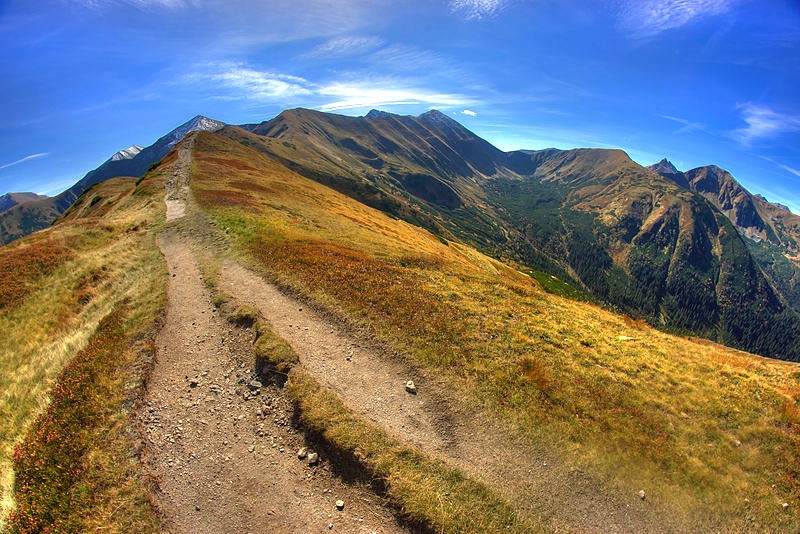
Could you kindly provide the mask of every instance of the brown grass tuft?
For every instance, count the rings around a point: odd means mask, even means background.
[[[525,357],[521,363],[522,371],[526,379],[532,382],[543,394],[548,395],[554,387],[554,382],[546,368],[542,364],[540,361],[530,357]]]
[[[58,266],[75,257],[71,251],[58,244],[47,242],[36,242],[29,245],[8,246],[0,248],[0,309],[8,308],[22,301],[26,295],[38,283],[40,278],[54,271]]]

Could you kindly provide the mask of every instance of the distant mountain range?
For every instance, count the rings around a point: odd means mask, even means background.
[[[10,192],[0,196],[0,212],[5,211],[19,204],[26,202],[47,198],[46,196],[28,192]]]
[[[33,232],[49,226],[77,199],[93,184],[118,176],[130,176],[137,177],[143,175],[151,165],[159,161],[189,132],[199,130],[214,131],[223,127],[224,123],[201,116],[197,116],[158,139],[155,143],[145,148],[135,145],[116,153],[98,167],[91,171],[69,188],[55,197],[45,197],[17,203],[0,213],[0,244],[4,244]]]
[[[295,108],[259,124],[230,126],[198,116],[144,149],[134,146],[117,154],[58,197],[22,203],[0,214],[0,233],[5,241],[50,223],[93,183],[118,175],[140,176],[190,130],[211,130],[263,153],[302,174],[378,209],[428,229],[445,240],[460,239],[531,272],[546,272],[565,281],[590,298],[670,330],[696,334],[762,355],[800,360],[799,217],[746,191],[724,170],[711,166],[680,172],[667,159],[645,169],[619,150],[583,149],[503,152],[437,110],[414,117],[373,111],[363,117],[348,117]],[[15,233],[7,231],[9,220],[18,221]]]
[[[499,258],[516,261],[521,267],[551,273],[624,313],[644,317],[663,328],[708,337],[742,349],[779,358],[800,359],[800,299],[795,291],[797,242],[800,232],[795,216],[777,206],[754,200],[770,216],[758,233],[743,209],[729,209],[698,192],[706,172],[681,173],[667,162],[658,173],[636,164],[621,150],[582,149],[503,152],[440,112],[432,111],[414,118],[374,111],[363,117],[346,117],[299,109],[285,111],[270,121],[223,129],[219,133],[267,154],[300,173],[335,188],[367,204],[424,227],[445,238],[462,239]],[[782,276],[775,276],[751,250],[759,235],[777,237],[771,258],[779,262]]]
[[[677,170],[667,159],[649,168],[682,186],[700,194],[726,215],[745,239],[752,255],[772,284],[795,311],[800,311],[800,229],[800,216],[791,213],[787,207],[780,204],[768,202],[763,196],[750,193],[725,170],[713,165],[692,169],[684,173]]]

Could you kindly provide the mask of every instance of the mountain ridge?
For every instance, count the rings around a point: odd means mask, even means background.
[[[665,177],[634,162],[621,150],[587,149],[502,152],[440,112],[415,117],[371,112],[366,117],[345,117],[295,108],[269,121],[247,127],[250,136],[231,126],[220,133],[269,155],[296,171],[387,212],[428,228],[444,237],[461,239],[496,257],[510,257],[526,267],[548,271],[623,312],[644,317],[665,328],[691,332],[758,353],[793,359],[800,357],[800,317],[788,308],[793,295],[781,296],[756,265],[743,238],[713,201],[682,185],[680,172]],[[786,331],[786,340],[777,333],[778,325]]]
[[[52,227],[0,249],[4,316],[0,357],[5,395],[0,396],[3,432],[2,466],[13,466],[14,480],[2,480],[3,504],[17,505],[7,521],[14,529],[159,531],[176,524],[197,525],[247,514],[245,523],[263,530],[309,530],[307,507],[293,508],[297,528],[269,513],[256,525],[248,508],[253,502],[264,511],[290,505],[305,491],[313,508],[333,506],[333,499],[356,500],[355,493],[330,494],[328,478],[307,477],[308,466],[285,455],[307,445],[323,451],[322,467],[348,461],[364,470],[364,479],[384,480],[377,510],[389,503],[413,524],[436,531],[527,532],[539,530],[618,531],[797,531],[799,366],[733,350],[708,341],[665,333],[592,303],[579,302],[545,291],[553,277],[532,273],[508,254],[504,261],[381,212],[295,172],[265,153],[256,135],[232,128],[190,135],[141,179],[115,178],[94,184]],[[747,277],[736,265],[744,238],[710,201],[636,165],[621,151],[584,150],[524,153],[520,164],[536,172],[475,178],[500,216],[566,225],[563,229],[527,228],[530,237],[557,236],[570,253],[617,254],[616,263],[633,251],[646,261],[648,250],[613,248],[631,242],[669,249],[667,269],[680,287],[705,273]],[[244,479],[254,464],[263,467],[257,486],[218,488],[220,454],[232,457]],[[346,504],[354,528],[375,528],[354,505]],[[748,312],[744,306],[720,282],[714,293],[733,300],[732,310]],[[236,402],[212,402],[219,384]],[[258,433],[230,447],[231,431],[248,434]],[[49,405],[37,401],[56,376]],[[69,339],[84,335],[87,349],[77,351]],[[286,424],[309,439],[287,439]],[[225,424],[206,425],[209,409]],[[509,238],[517,239],[521,226],[508,224]],[[705,255],[706,247],[728,251],[720,256]],[[591,264],[568,263],[577,274]],[[228,499],[225,509],[214,506],[220,495]],[[206,397],[207,411],[190,401]],[[187,464],[179,480],[168,476]],[[439,212],[458,216],[465,207]],[[364,148],[367,139],[349,137]]]
[[[752,255],[771,283],[785,300],[786,304],[800,313],[800,218],[783,205],[768,202],[762,195],[750,193],[727,171],[715,165],[708,165],[689,170],[684,173],[663,175],[673,180],[685,183],[687,188],[700,194],[715,206],[731,221],[742,236]]]
[[[214,131],[223,127],[224,123],[198,115],[158,139],[150,145],[144,148],[134,145],[117,152],[96,168],[90,171],[74,184],[56,196],[20,204],[0,213],[0,244],[5,244],[13,240],[49,226],[63,213],[86,191],[94,184],[114,177],[127,176],[139,177],[145,173],[149,167],[159,161],[188,133],[194,131]]]
[[[139,175],[163,157],[188,131],[214,131],[272,158],[292,170],[391,215],[423,227],[446,240],[459,239],[495,257],[517,262],[521,268],[547,272],[611,307],[668,329],[690,332],[757,353],[786,359],[800,359],[800,275],[781,263],[779,270],[766,264],[776,255],[751,248],[753,236],[771,237],[777,224],[747,235],[734,226],[758,222],[741,205],[757,215],[761,200],[747,195],[730,175],[715,166],[681,173],[666,159],[657,164],[664,175],[637,164],[620,149],[531,150],[503,152],[440,111],[432,110],[417,116],[399,115],[375,110],[357,118],[295,107],[261,123],[230,126],[198,115],[129,158],[106,163],[26,217],[41,225],[61,214],[81,191],[110,174]],[[45,213],[44,221],[35,220],[36,213]],[[740,199],[751,199],[746,207]]]
[[[29,192],[8,192],[0,196],[0,212],[3,212],[17,205],[27,202],[47,198],[47,196]]]

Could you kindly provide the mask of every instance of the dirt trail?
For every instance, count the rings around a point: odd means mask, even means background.
[[[615,495],[591,477],[579,471],[567,469],[556,458],[513,439],[478,416],[451,409],[457,405],[437,381],[424,378],[408,363],[343,329],[334,321],[282,292],[259,276],[233,262],[227,262],[222,269],[220,281],[224,290],[241,302],[256,306],[270,322],[277,334],[287,340],[300,357],[300,362],[322,383],[334,390],[350,408],[387,430],[401,440],[449,462],[488,484],[524,512],[544,520],[556,530],[586,532],[671,532],[690,530],[658,516],[650,501],[643,501],[636,495]],[[419,387],[416,395],[408,394],[403,387],[410,378]]]
[[[405,532],[382,502],[363,482],[346,483],[333,473],[325,457],[314,467],[296,457],[299,448],[308,445],[291,423],[292,407],[278,386],[253,383],[252,332],[235,328],[215,313],[191,250],[178,224],[185,212],[186,176],[189,148],[185,145],[179,151],[179,168],[168,187],[168,227],[158,240],[169,266],[168,303],[164,326],[157,338],[157,355],[140,418],[149,444],[143,459],[156,479],[160,491],[155,498],[169,529],[174,532],[350,532]],[[340,512],[334,503],[340,498],[346,504]]]

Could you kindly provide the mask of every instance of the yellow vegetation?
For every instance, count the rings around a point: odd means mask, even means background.
[[[230,235],[245,258],[265,273],[371,326],[384,339],[449,381],[475,409],[488,411],[502,425],[537,444],[547,446],[632,495],[641,487],[687,521],[715,528],[787,530],[800,529],[800,427],[797,419],[800,366],[742,353],[719,345],[668,335],[591,305],[546,294],[532,279],[465,246],[444,243],[430,233],[366,207],[300,176],[240,145],[208,133],[197,136],[192,181],[195,196],[220,228]],[[786,512],[781,506],[784,501],[792,504]],[[229,164],[246,160],[247,166]]]
[[[0,316],[0,471],[2,496],[1,519],[14,507],[12,492],[14,477],[11,463],[13,449],[30,425],[47,406],[49,390],[64,366],[87,345],[102,321],[125,304],[131,306],[126,325],[134,336],[150,326],[163,305],[164,263],[155,244],[155,232],[163,223],[161,196],[164,183],[156,180],[135,187],[133,179],[115,179],[96,186],[58,225],[4,247],[0,261],[24,265],[24,299],[14,299]],[[49,263],[30,268],[30,250],[51,251]],[[103,445],[98,443],[98,457],[102,459]],[[108,217],[97,218],[98,210]],[[97,195],[102,201],[90,201]],[[37,260],[46,256],[38,253]],[[115,457],[108,462],[119,462]]]

